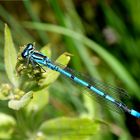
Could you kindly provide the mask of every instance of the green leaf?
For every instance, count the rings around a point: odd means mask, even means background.
[[[18,86],[18,80],[15,74],[15,68],[17,59],[17,55],[16,51],[12,38],[10,30],[7,25],[6,23],[5,26],[5,32],[4,30],[5,36],[5,41],[4,54],[5,66],[6,72],[8,76],[8,77],[12,84],[16,87]]]
[[[43,88],[43,89],[36,92],[34,92],[34,94],[33,98],[29,103],[27,106],[27,111],[30,112],[34,110],[37,111],[41,110],[47,103],[48,105],[49,95],[48,90],[45,88]]]
[[[20,100],[14,99],[10,100],[8,103],[9,108],[11,108],[15,110],[18,110],[22,108],[30,102],[31,99],[32,101],[33,93],[32,91],[31,91],[27,93],[23,96],[22,96]]]
[[[54,140],[59,138],[67,140],[73,139],[80,138],[80,140],[87,138],[88,138],[94,134],[95,134],[99,131],[100,125],[100,123],[87,118],[71,118],[61,117],[63,118],[59,118],[44,122],[43,123],[40,128],[40,131],[45,134],[48,138],[50,138],[54,139]]]
[[[43,74],[44,79],[42,79],[39,81],[39,85],[42,86],[47,86],[52,83],[57,79],[60,74],[60,73],[57,72],[49,69],[44,73]],[[70,58],[70,54],[68,53],[64,53],[60,56],[59,57],[56,61],[56,63],[59,63],[65,66],[67,66],[68,62],[69,64]]]
[[[43,47],[42,48],[40,51],[41,52],[45,55],[50,58],[51,56],[51,48],[50,50],[51,44],[48,44]]]
[[[14,130],[15,124],[16,126],[16,121],[14,120],[15,119],[10,116],[6,114],[2,113],[0,113],[0,139],[9,139],[11,136]]]

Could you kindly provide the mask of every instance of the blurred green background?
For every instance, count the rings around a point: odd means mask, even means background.
[[[10,29],[16,51],[19,52],[21,46],[34,41],[38,50],[47,48],[47,53],[51,54],[51,58],[54,60],[63,53],[66,52],[72,54],[71,59],[68,66],[87,75],[94,77],[106,83],[126,89],[131,97],[128,101],[123,100],[128,106],[140,111],[140,53],[140,0],[134,0],[69,0],[32,0],[14,1],[10,1],[0,1],[0,85],[1,83],[0,90],[1,98],[0,105],[1,109],[0,116],[0,139],[21,140],[46,140],[65,139],[83,140],[101,139],[112,140],[116,139],[125,140],[136,140],[140,139],[140,120],[137,119],[125,113],[117,114],[112,107],[111,110],[105,107],[99,101],[99,104],[84,94],[82,89],[63,77],[59,77],[56,81],[48,86],[45,85],[41,90],[30,84],[27,78],[24,82],[19,80],[18,88],[9,79],[8,74],[11,69],[5,70],[6,60],[9,59],[13,59],[12,53],[16,53],[12,47],[7,54],[6,51],[6,41],[8,40],[6,34],[7,31],[4,25],[6,23]],[[18,110],[9,106],[11,100],[19,97],[23,102],[22,93],[23,91],[25,96],[31,89],[33,92],[33,99],[29,100],[29,104]],[[50,44],[45,47],[44,48],[45,44]],[[2,98],[3,92],[5,98]],[[24,87],[21,83],[25,83]],[[64,57],[62,61],[67,58]],[[15,103],[17,107],[17,102]]]

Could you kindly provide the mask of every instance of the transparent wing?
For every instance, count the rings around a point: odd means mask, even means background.
[[[113,98],[117,99],[117,100],[130,98],[128,95],[127,91],[121,88],[113,86],[109,84],[104,83],[94,78],[90,78],[87,76],[71,69],[72,68],[67,67],[57,63],[53,63],[56,65],[68,72],[77,77],[87,82],[91,85],[98,89],[99,90],[100,90],[105,93],[112,96]]]
[[[93,93],[95,92],[90,91],[86,91],[86,93],[85,94],[94,100],[102,106],[102,108],[111,110],[116,112],[120,114],[123,112],[124,112],[124,110],[116,105],[115,103],[109,101],[104,98],[101,97],[103,96],[98,96],[100,95]]]

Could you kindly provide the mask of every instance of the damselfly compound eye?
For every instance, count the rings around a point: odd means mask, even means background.
[[[25,58],[29,55],[31,50],[33,50],[33,44],[30,43],[26,45],[26,47],[21,54],[22,57]]]

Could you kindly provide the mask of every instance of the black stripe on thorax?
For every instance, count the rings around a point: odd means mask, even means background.
[[[35,60],[36,59],[42,60],[46,58],[47,57],[39,53],[35,52],[34,52],[32,56]]]

